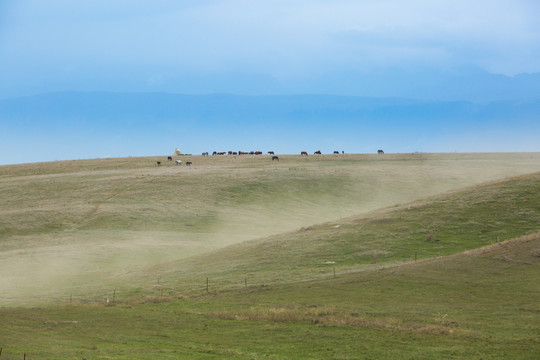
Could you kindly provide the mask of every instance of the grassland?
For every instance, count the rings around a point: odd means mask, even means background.
[[[323,358],[454,359],[536,358],[540,352],[540,172],[540,154],[387,154],[381,156],[349,155],[311,157],[281,156],[278,164],[265,157],[190,157],[194,167],[153,166],[157,158],[107,159],[0,167],[0,189],[3,200],[0,209],[0,302],[0,347],[5,348],[1,358],[20,358],[25,351],[33,358],[78,359],[135,359],[222,358],[255,359]]]

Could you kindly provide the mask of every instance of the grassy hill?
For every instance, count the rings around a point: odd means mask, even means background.
[[[112,286],[136,287],[148,285],[146,279],[139,283],[140,274],[152,273],[152,284],[161,275],[148,270],[156,265],[201,254],[232,244],[310,227],[317,224],[367,213],[378,209],[405,203],[454,189],[540,170],[539,154],[404,154],[366,155],[342,154],[304,157],[290,155],[280,156],[280,163],[272,162],[268,156],[222,157],[183,156],[184,161],[193,161],[193,167],[175,166],[163,157],[89,160],[16,165],[0,167],[0,191],[3,200],[0,204],[0,286],[2,290],[0,301],[9,302],[63,298],[72,294],[100,293]],[[424,224],[414,231],[436,231],[436,224]],[[384,257],[387,250],[380,254],[363,253],[370,261]],[[330,250],[319,261],[338,261]],[[362,250],[356,248],[349,256],[358,257]],[[414,256],[413,249],[400,256]],[[154,166],[159,159],[164,166]],[[351,259],[345,263],[352,265],[356,260]],[[351,250],[345,245],[343,251]]]
[[[111,159],[0,167],[0,188],[4,201],[0,210],[0,272],[1,276],[0,341],[3,359],[16,359],[27,353],[30,358],[146,359],[211,358],[260,359],[316,358],[461,359],[534,359],[540,352],[540,231],[540,156],[536,154],[411,154],[379,157],[362,155],[308,157],[284,156],[278,165],[265,157],[237,158],[193,157],[194,167],[153,166],[157,158]]]
[[[144,301],[88,305],[78,304],[49,306],[40,308],[0,308],[0,332],[5,358],[14,359],[26,352],[33,358],[71,359],[76,358],[113,359],[214,359],[218,358],[239,359],[308,359],[325,358],[348,359],[429,359],[436,358],[459,359],[533,359],[539,354],[540,309],[539,305],[540,232],[527,236],[446,257],[440,257],[377,270],[352,273],[322,280],[243,289],[239,290]]]
[[[455,192],[451,192],[408,204],[395,206],[363,215],[312,226],[295,231],[238,244],[210,253],[165,264],[153,269],[150,276],[160,275],[160,289],[167,286],[184,291],[193,289],[200,290],[205,277],[212,279],[212,289],[236,288],[248,281],[253,284],[271,284],[302,281],[334,276],[335,271],[339,274],[360,271],[368,271],[407,262],[449,255],[469,249],[473,249],[538,231],[540,227],[540,204],[537,194],[540,189],[540,172],[505,180],[474,186]]]

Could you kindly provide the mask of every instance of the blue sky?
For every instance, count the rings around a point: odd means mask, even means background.
[[[540,2],[533,0],[482,0],[474,1],[452,0],[375,0],[346,1],[289,0],[285,1],[209,0],[187,1],[161,0],[47,0],[1,0],[0,9],[0,98],[62,90],[155,91],[204,94],[220,92],[250,95],[258,94],[327,93],[346,95],[407,95],[406,89],[397,94],[387,90],[404,85],[391,82],[419,82],[428,93],[432,79],[483,73],[509,76],[540,72]],[[411,93],[414,97],[423,96],[419,90]],[[352,77],[358,84],[346,83]]]
[[[466,101],[485,103],[499,100],[540,99],[540,1],[534,0],[327,0],[250,1],[246,0],[0,0],[0,100],[45,93],[66,91],[159,92],[182,94],[290,95],[297,94],[323,94],[374,97],[392,97],[438,101]],[[17,117],[0,118],[0,164],[47,160],[170,153],[177,146],[194,153],[211,150],[206,143],[221,141],[222,150],[244,146],[247,151],[253,139],[266,139],[268,147],[289,152],[300,151],[292,143],[307,149],[309,143],[325,144],[326,150],[343,149],[349,152],[368,152],[383,146],[394,152],[423,151],[540,151],[538,121],[523,118],[524,128],[513,127],[511,118],[481,124],[488,131],[463,121],[428,119],[430,132],[416,138],[401,136],[404,128],[411,134],[420,133],[427,123],[416,120],[390,129],[369,127],[373,134],[353,133],[349,129],[362,129],[363,124],[335,117],[336,126],[310,130],[307,136],[302,122],[276,126],[293,129],[286,137],[272,136],[272,129],[254,128],[232,139],[222,139],[225,128],[205,129],[203,120],[186,135],[182,121],[168,125],[172,130],[166,140],[159,138],[143,142],[148,126],[132,125],[127,136],[119,131],[112,118],[110,125],[81,113],[82,122],[74,122],[63,131],[47,130],[50,117],[35,118],[24,126],[41,131],[22,131]],[[43,149],[36,158],[33,146]],[[204,138],[192,136],[198,132],[206,134]],[[76,145],[85,142],[84,150]]]

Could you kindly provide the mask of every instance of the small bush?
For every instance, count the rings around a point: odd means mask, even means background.
[[[434,233],[430,231],[429,230],[426,234],[426,241],[431,242],[437,242],[436,237],[435,233]]]

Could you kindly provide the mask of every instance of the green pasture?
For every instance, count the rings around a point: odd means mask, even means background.
[[[540,353],[540,154],[402,154],[368,155],[342,154],[304,157],[281,154],[279,164],[267,156],[181,157],[194,163],[192,167],[177,166],[162,157],[91,160],[0,166],[0,359],[60,359],[434,359],[535,359]]]
[[[200,294],[112,303],[76,304],[57,304],[53,306],[0,308],[0,335],[6,359],[16,359],[27,353],[29,359],[47,358],[64,359],[150,359],[154,358],[175,359],[316,359],[325,358],[348,359],[429,359],[436,358],[459,359],[534,359],[540,351],[538,303],[540,288],[538,280],[540,236],[536,234],[509,242],[495,244],[485,250],[392,267],[376,271],[353,273],[323,280]]]
[[[304,238],[309,239],[309,246],[298,249],[306,255],[314,251],[322,257],[307,261],[326,262],[354,266],[363,261],[377,262],[414,256],[413,248],[405,247],[400,255],[386,249],[351,249],[351,239],[347,240],[347,227],[327,230],[335,234],[342,233],[341,240],[323,254],[322,249],[314,250],[314,246],[323,247],[309,229],[322,223],[332,222],[334,226],[345,219],[481,183],[538,171],[540,167],[540,155],[535,153],[509,154],[390,154],[378,155],[348,154],[313,156],[280,155],[280,162],[273,162],[269,156],[183,156],[178,159],[194,162],[191,167],[178,166],[162,157],[84,160],[0,166],[0,272],[1,304],[63,299],[70,295],[99,296],[113,287],[145,288],[170,272],[188,272],[181,280],[187,283],[200,283],[200,278],[191,276],[189,267],[159,269],[155,272],[154,267],[214,251],[229,245],[306,229]],[[439,238],[444,235],[434,221],[418,224],[416,238],[424,238],[427,231],[437,232]],[[304,265],[292,258],[287,266],[304,272]],[[441,243],[436,243],[425,255],[422,249],[414,249],[418,256],[430,256]],[[274,282],[272,269],[267,277],[258,264],[256,274]],[[246,275],[253,277],[250,270],[238,275],[243,283]],[[334,259],[335,255],[345,252],[350,254]],[[279,256],[295,257],[295,252]]]

